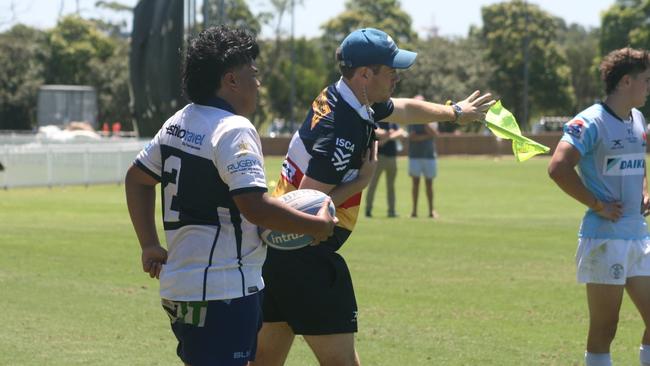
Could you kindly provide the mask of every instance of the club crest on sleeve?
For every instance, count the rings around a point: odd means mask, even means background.
[[[238,144],[237,145],[238,151],[241,153],[245,153],[249,151],[251,149],[249,144],[246,142],[242,141]]]
[[[585,128],[585,122],[579,119],[575,119],[566,123],[564,127],[564,132],[576,138],[581,138]]]

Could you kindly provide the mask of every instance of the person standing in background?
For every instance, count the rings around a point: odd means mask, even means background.
[[[436,121],[428,124],[408,125],[408,135],[409,147],[408,151],[409,163],[409,175],[412,180],[412,206],[411,217],[417,217],[417,207],[419,192],[420,175],[424,177],[428,207],[429,218],[438,218],[438,215],[434,208],[434,201],[433,180],[437,174],[437,168],[436,153],[434,137],[438,135],[438,127]],[[413,98],[419,100],[424,100],[423,95],[418,95]]]
[[[378,161],[375,173],[368,187],[367,191],[365,213],[365,217],[372,217],[372,208],[377,184],[382,173],[385,172],[386,176],[386,184],[388,211],[387,215],[392,218],[397,217],[395,209],[395,182],[397,171],[397,166],[398,140],[406,137],[406,132],[395,123],[383,122],[377,122],[378,127],[375,131],[379,146],[378,149]]]

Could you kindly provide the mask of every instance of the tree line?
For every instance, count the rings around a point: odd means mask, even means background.
[[[270,0],[273,10],[255,15],[244,0],[226,0],[225,22],[260,32],[262,24],[268,24],[275,30],[272,38],[259,40],[262,52],[258,60],[262,85],[258,110],[253,121],[258,126],[275,119],[300,122],[312,100],[326,84],[335,81],[338,76],[334,58],[335,49],[349,32],[362,27],[377,27],[392,35],[399,46],[419,52],[417,63],[403,74],[395,95],[408,97],[420,94],[429,100],[440,102],[462,98],[475,89],[493,92],[514,113],[523,126],[543,115],[572,115],[604,96],[604,91],[599,80],[598,65],[602,57],[611,50],[627,46],[650,49],[650,0],[617,0],[602,14],[600,28],[590,28],[568,23],[536,5],[519,0],[506,1],[483,7],[481,11],[483,26],[470,28],[466,37],[442,38],[433,31],[421,38],[413,31],[411,17],[402,9],[399,0],[346,0],[345,11],[321,24],[322,36],[310,39],[298,38],[292,42],[282,25],[289,15],[291,0]],[[38,87],[44,84],[80,84],[94,86],[98,92],[99,122],[121,121],[128,129],[131,122],[128,61],[129,39],[120,32],[120,25],[75,16],[61,18],[53,29],[41,30],[19,24],[0,34],[0,129],[33,129],[36,123],[36,104]],[[202,12],[207,19],[216,19],[218,1],[206,0]],[[140,130],[146,137],[156,132]],[[529,71],[527,84],[524,75],[525,67]],[[291,80],[295,80],[295,90],[291,90]],[[115,11],[124,11],[125,7],[117,7]],[[529,91],[524,99],[524,89]]]

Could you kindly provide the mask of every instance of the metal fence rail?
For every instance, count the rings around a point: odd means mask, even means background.
[[[123,181],[126,171],[139,151],[144,147],[148,140],[135,140],[131,141],[116,141],[112,143],[93,143],[44,144],[38,143],[0,145],[0,163],[4,168],[0,173],[0,187],[7,189],[15,187],[69,185],[83,185],[107,183],[119,183]]]

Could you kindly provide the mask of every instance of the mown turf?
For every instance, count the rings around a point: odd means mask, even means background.
[[[353,235],[342,249],[353,276],[360,311],[357,347],[364,365],[581,365],[587,322],[584,288],[575,283],[574,259],[576,234],[583,208],[558,190],[545,175],[546,158],[537,158],[522,164],[510,159],[446,157],[439,160],[439,178],[435,180],[436,208],[442,218],[434,221],[426,218],[422,197],[419,210],[421,218],[410,219],[410,183],[406,174],[406,160],[400,160],[397,186],[399,218],[387,219],[383,181],[379,185],[372,219],[361,218]],[[0,307],[4,316],[0,334],[0,365],[163,365],[180,364],[175,355],[175,341],[158,300],[157,283],[141,272],[138,247],[124,203],[123,186],[106,186],[17,189],[0,192]],[[638,364],[638,343],[644,326],[628,298],[624,300],[619,329],[612,351],[616,365]],[[287,363],[292,366],[315,365],[315,360],[303,342],[298,338]],[[267,159],[268,180],[277,179],[278,159]]]

